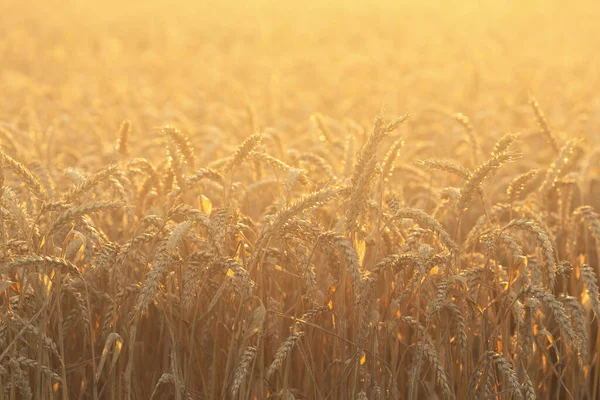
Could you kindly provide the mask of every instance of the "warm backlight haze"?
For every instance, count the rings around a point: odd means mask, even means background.
[[[237,400],[600,399],[600,299],[598,286],[600,235],[600,2],[532,1],[242,1],[32,1],[0,0],[0,399]]]

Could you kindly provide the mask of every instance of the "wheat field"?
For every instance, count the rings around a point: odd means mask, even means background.
[[[600,295],[598,287],[600,232],[600,7],[591,1],[568,5],[560,1],[502,2],[458,1],[344,2],[340,0],[274,3],[263,0],[116,2],[68,1],[28,2],[2,0],[0,8],[0,399],[204,399],[360,400],[409,399],[600,399]]]

